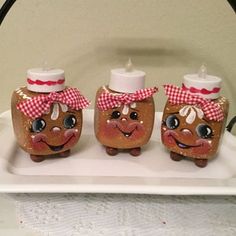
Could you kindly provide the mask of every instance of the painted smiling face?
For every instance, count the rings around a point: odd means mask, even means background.
[[[74,146],[78,141],[80,136],[82,123],[82,116],[81,112],[75,112],[69,109],[66,112],[60,111],[56,120],[52,120],[53,112],[52,113],[30,121],[28,123],[29,127],[30,137],[28,135],[28,141],[32,147],[35,152],[34,154],[41,154],[46,155],[64,152],[68,150]],[[55,103],[52,108],[52,111],[56,106],[60,106],[62,104]]]
[[[162,141],[165,146],[172,152],[179,154],[183,156],[192,158],[197,159],[209,159],[213,157],[217,152],[220,141],[225,124],[224,121],[220,122],[215,121],[207,119],[200,108],[196,106],[192,106],[184,104],[178,105],[171,105],[168,101],[164,110],[162,123],[161,130]],[[227,100],[221,97],[214,101],[219,104],[227,117],[228,104]]]
[[[152,132],[154,119],[154,106],[153,97],[148,98],[141,101],[135,102],[128,105],[123,105],[102,111],[96,107],[95,114],[95,132],[96,136],[100,143],[105,146],[120,149],[130,149],[143,146],[145,144],[149,141]],[[104,92],[104,88],[100,88],[97,93],[97,99],[102,92]]]
[[[37,93],[31,92],[24,87],[15,91],[12,96],[12,117],[15,134],[18,142],[21,147],[27,152],[32,155],[50,155],[55,154],[62,153],[68,150],[74,146],[78,141],[80,137],[82,124],[82,110],[78,110],[78,111],[70,109],[68,106],[60,103],[53,103],[50,108],[49,114],[44,114],[37,118],[33,119],[26,116],[20,111],[16,108],[16,104],[23,100],[31,98],[38,95]]]

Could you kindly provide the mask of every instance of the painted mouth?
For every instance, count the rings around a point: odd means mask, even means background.
[[[174,140],[176,143],[176,144],[179,148],[186,149],[197,147],[200,147],[202,145],[188,145],[183,143],[178,140],[172,135],[171,136]]]
[[[130,137],[137,128],[136,126],[131,132],[125,132],[121,130],[117,125],[116,127],[124,136],[128,138],[129,137]]]
[[[67,143],[69,143],[72,138],[76,136],[74,135],[75,134],[71,135],[67,141],[63,144],[62,145],[54,146],[49,144],[45,141],[41,139],[39,142],[42,142],[47,145],[50,149],[51,150],[55,152],[61,151]]]

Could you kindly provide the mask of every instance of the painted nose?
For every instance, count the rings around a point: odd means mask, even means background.
[[[54,126],[51,130],[55,133],[59,132],[61,129],[60,127]]]
[[[123,117],[124,118],[121,118],[122,123],[123,122],[127,121],[127,118]]]
[[[181,133],[185,136],[192,136],[192,134],[191,130],[184,128],[182,130],[181,128]]]

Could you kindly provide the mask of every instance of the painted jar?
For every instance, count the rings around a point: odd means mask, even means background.
[[[66,87],[65,82],[64,71],[60,69],[45,70],[40,68],[27,70],[27,86],[22,87],[17,89],[13,92],[11,106],[13,127],[18,144],[23,150],[30,154],[31,159],[36,162],[42,161],[49,156],[53,157],[57,156],[62,157],[66,157],[70,155],[70,150],[79,140],[82,128],[82,109],[88,106],[89,104],[88,100],[82,95],[78,89]]]
[[[206,167],[208,160],[215,157],[217,153],[225,126],[229,105],[227,99],[219,94],[221,86],[221,80],[219,77],[208,75],[189,74],[184,77],[182,88],[177,87],[173,85],[164,85],[165,92],[168,98],[167,102],[164,109],[161,128],[161,134],[162,142],[170,152],[170,157],[175,161],[179,161],[185,158],[193,160],[198,167]]]
[[[130,64],[125,68],[111,70],[111,78],[108,86],[103,86],[97,90],[94,125],[96,138],[101,144],[105,146],[107,154],[111,155],[115,155],[120,151],[128,151],[131,155],[136,156],[140,155],[142,146],[148,143],[152,133],[154,121],[155,109],[152,95],[157,92],[157,88],[144,88],[145,72],[132,69]]]

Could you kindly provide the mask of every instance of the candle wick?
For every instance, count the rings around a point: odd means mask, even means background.
[[[133,65],[131,59],[132,58],[129,58],[128,63],[127,61],[125,68],[127,73],[128,72],[132,72],[133,70]]]
[[[43,68],[42,66],[43,70],[44,71],[49,71],[50,69],[48,65],[48,62],[45,60],[43,63]]]
[[[199,70],[198,74],[200,78],[204,78],[205,79],[207,75],[207,69],[205,65],[203,64],[202,64]]]

